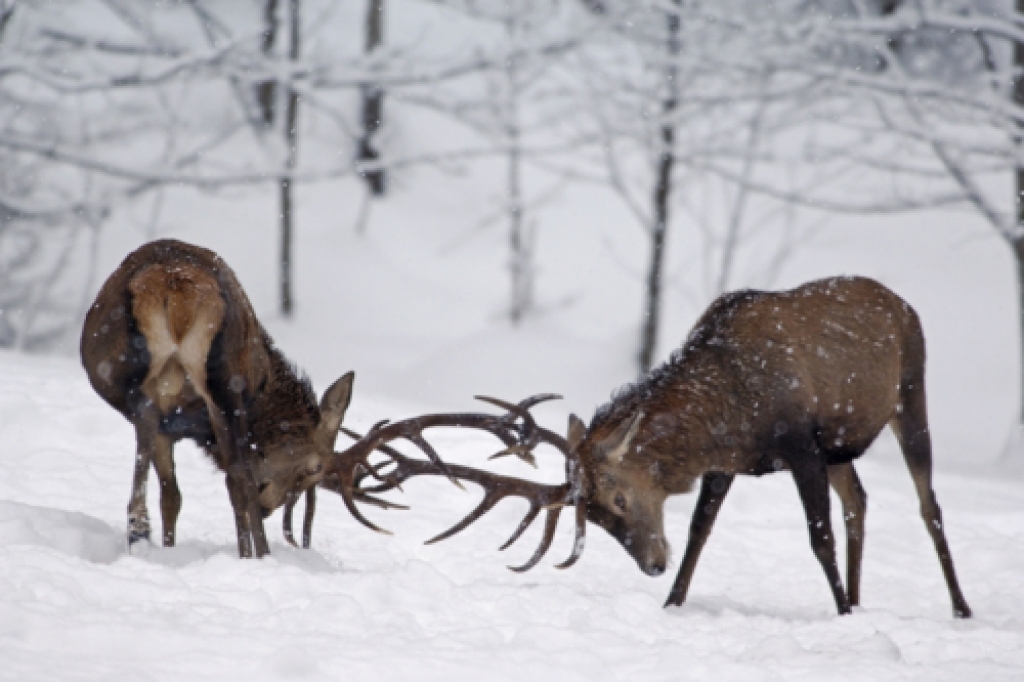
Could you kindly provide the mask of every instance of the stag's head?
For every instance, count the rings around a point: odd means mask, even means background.
[[[266,434],[259,434],[257,439],[262,454],[258,475],[260,504],[266,514],[295,499],[322,479],[327,469],[336,458],[334,447],[338,432],[351,401],[354,373],[350,372],[340,378],[326,390],[317,408],[311,404],[304,414],[272,420]]]
[[[582,468],[588,520],[600,526],[616,539],[635,560],[642,571],[650,576],[658,576],[665,571],[668,560],[668,547],[663,526],[663,508],[667,493],[658,483],[658,471],[652,468],[649,459],[638,456],[637,436],[644,416],[641,411],[615,422],[594,422],[589,431],[575,415],[570,417],[568,439],[570,449]]]

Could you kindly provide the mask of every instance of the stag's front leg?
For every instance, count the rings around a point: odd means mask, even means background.
[[[672,605],[679,606],[685,601],[691,579],[704,544],[709,536],[722,504],[735,476],[718,473],[708,473],[703,476],[701,487],[692,518],[688,542],[683,561],[664,607]]]
[[[246,415],[243,407],[239,406],[233,410],[233,430],[236,462],[240,463],[244,472],[244,483],[247,490],[246,497],[247,502],[246,509],[249,529],[251,534],[256,558],[261,558],[270,553],[268,541],[263,522],[263,510],[259,500],[258,469],[258,452],[252,447]]]
[[[253,557],[252,526],[250,520],[250,487],[242,465],[234,465],[229,469],[225,480],[234,514],[239,555],[242,558],[249,558]]]
[[[230,420],[208,392],[200,390],[206,405],[217,444],[217,455],[220,466],[226,473],[226,484],[235,517],[239,554],[241,558],[252,558],[254,549],[258,558],[270,553],[263,526],[255,472],[257,453],[251,449],[247,423],[242,406],[236,406],[230,410],[232,416]],[[198,373],[201,369],[195,368],[192,373]]]
[[[834,537],[830,520],[829,482],[826,467],[819,453],[816,452],[790,460],[792,471],[805,511],[812,548],[825,573],[831,589],[840,615],[851,613],[850,604],[842,583],[836,561]]]
[[[257,559],[269,554],[269,547],[263,526],[262,513],[256,481],[255,465],[256,453],[247,453],[246,439],[232,437],[229,442],[241,446],[235,448],[232,454],[232,462],[228,465],[226,481],[231,502],[235,515],[239,554],[243,558],[252,558],[254,551]]]

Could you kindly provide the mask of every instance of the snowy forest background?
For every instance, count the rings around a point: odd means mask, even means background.
[[[704,678],[719,665],[749,679],[923,678],[1017,679],[1024,666],[1022,461],[1024,193],[1024,0],[0,0],[0,383],[0,572],[9,616],[0,615],[0,648],[12,674],[95,680],[126,673],[182,678],[171,651],[217,642],[190,660],[189,677],[380,677],[375,662],[389,656],[394,679],[440,679],[473,669],[503,680],[562,671],[566,679]],[[979,618],[954,626],[901,457],[889,432],[862,461],[873,508],[865,571],[866,613],[837,621],[806,540],[790,480],[738,483],[697,572],[691,609],[672,619],[659,606],[669,583],[642,577],[617,545],[595,532],[582,566],[563,573],[539,566],[526,581],[508,574],[492,547],[518,518],[514,510],[430,555],[419,544],[471,504],[440,486],[411,500],[414,511],[386,517],[398,540],[358,531],[340,504],[322,501],[313,553],[293,552],[274,537],[273,558],[254,566],[236,561],[223,486],[198,454],[181,445],[177,459],[186,499],[178,548],[127,558],[122,545],[132,428],[89,391],[76,359],[82,318],[104,278],[139,244],[170,236],[214,249],[234,268],[263,322],[288,357],[309,372],[318,391],[347,370],[356,370],[354,425],[430,411],[480,409],[478,393],[512,399],[550,390],[566,397],[537,413],[559,431],[569,411],[588,418],[613,389],[666,358],[715,295],[742,287],[787,288],[818,277],[856,273],[879,279],[919,310],[928,343],[928,395],[938,483],[964,588]],[[313,625],[335,651],[311,668],[303,632]],[[692,499],[669,506],[670,537],[681,544]],[[480,465],[480,441],[469,439],[440,454]],[[299,603],[311,622],[280,615]],[[187,610],[213,614],[198,626]],[[110,642],[88,635],[99,622]],[[540,475],[560,476],[554,461]]]
[[[235,267],[262,317],[297,361],[313,372],[351,366],[372,386],[415,398],[451,398],[489,389],[515,393],[541,386],[584,397],[582,412],[675,348],[698,313],[720,292],[745,287],[785,287],[821,275],[864,274],[877,277],[921,308],[931,346],[936,426],[972,423],[967,440],[942,434],[972,461],[993,459],[1008,440],[1019,402],[1017,271],[1024,244],[1015,187],[1020,185],[1024,22],[1007,2],[824,0],[694,2],[310,0],[132,2],[126,1],[4,2],[0,14],[0,155],[0,347],[72,353],[85,307],[104,278],[128,251],[147,239],[170,235],[212,247]]]

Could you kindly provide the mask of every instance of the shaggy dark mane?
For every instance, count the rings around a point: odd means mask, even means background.
[[[721,295],[697,321],[681,347],[672,352],[668,359],[634,382],[630,382],[617,388],[611,393],[609,401],[596,409],[590,428],[594,430],[606,425],[617,424],[622,419],[635,413],[641,403],[650,400],[662,392],[677,386],[682,367],[697,349],[726,344],[721,340],[724,325],[728,324],[739,307],[745,303],[761,296],[766,292],[752,290],[742,290]]]
[[[273,414],[279,417],[276,423],[266,423],[257,419],[254,425],[255,434],[259,442],[273,442],[292,433],[311,430],[315,428],[320,418],[319,405],[309,377],[283,355],[270,338],[266,336],[266,343],[271,363],[271,377],[263,395],[264,406],[261,411],[265,414]]]

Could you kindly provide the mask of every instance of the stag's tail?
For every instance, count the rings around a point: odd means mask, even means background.
[[[154,264],[141,270],[130,280],[128,287],[132,295],[132,313],[145,340],[150,354],[149,370],[142,389],[163,411],[183,398],[183,393],[189,388],[209,404],[210,400],[206,384],[206,363],[213,340],[223,325],[225,305],[215,278],[201,269],[182,265],[169,266]]]

